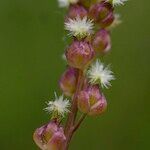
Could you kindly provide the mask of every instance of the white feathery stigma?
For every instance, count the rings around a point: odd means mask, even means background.
[[[122,20],[120,18],[120,14],[114,14],[114,20],[112,24],[108,27],[106,28],[109,29],[110,29],[110,30],[114,28],[122,23]]]
[[[55,99],[56,100],[47,102],[47,106],[48,105],[44,110],[51,114],[56,114],[62,117],[64,117],[65,114],[69,112],[70,103],[68,99],[64,99],[63,95],[62,95],[58,97],[55,91],[54,95],[55,93]]]
[[[59,7],[67,7],[71,4],[75,4],[80,0],[58,0]]]
[[[113,6],[124,5],[124,2],[128,1],[126,0],[107,0],[107,2],[111,2]]]
[[[101,61],[97,59],[90,67],[88,71],[87,72],[88,77],[89,79],[89,83],[94,84],[101,84],[102,88],[104,87],[108,88],[108,86],[111,86],[110,81],[115,79],[115,78],[112,71],[110,69],[109,71],[109,66],[105,67],[103,63],[101,63]]]
[[[89,19],[85,16],[84,18],[81,18],[78,16],[74,19],[69,18],[67,22],[65,24],[65,29],[69,31],[71,33],[69,34],[78,38],[83,38],[93,33],[93,29],[94,25],[93,21]]]
[[[61,57],[63,59],[61,60],[67,61],[67,59],[65,53],[63,53]]]

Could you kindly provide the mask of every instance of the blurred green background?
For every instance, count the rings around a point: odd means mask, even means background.
[[[63,21],[64,14],[62,10],[58,8],[57,1],[53,0],[0,0],[0,112],[0,149],[5,150],[38,150],[32,139],[33,130],[49,120],[49,116],[43,110],[46,100],[53,98],[53,91],[58,91],[58,80],[65,68],[65,64],[61,58],[63,52],[66,45],[64,36]],[[112,88],[104,91],[109,103],[108,111],[103,116],[96,118],[87,118],[80,129],[76,134],[71,144],[70,150],[146,150],[150,150],[150,144],[150,66],[150,22],[149,18],[150,0],[131,0],[124,6],[117,8],[117,12],[122,14],[123,23],[112,32],[112,39],[113,45],[112,52],[103,59],[107,63],[111,63],[117,79],[113,83]]]

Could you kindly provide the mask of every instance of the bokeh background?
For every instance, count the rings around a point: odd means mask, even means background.
[[[60,58],[66,45],[65,34],[63,27],[63,23],[64,11],[58,8],[57,1],[53,0],[0,0],[0,149],[5,150],[38,150],[32,139],[33,130],[49,120],[49,116],[43,110],[46,101],[53,97],[55,89],[59,94],[58,85],[58,80],[60,76],[65,69],[65,62]],[[113,30],[112,35],[112,39],[113,45],[112,52],[103,59],[106,63],[111,63],[117,79],[112,84],[114,85],[108,90],[103,90],[108,100],[108,111],[103,116],[96,118],[87,118],[80,129],[76,134],[71,144],[70,150],[146,150],[150,149],[150,65],[150,22],[149,18],[150,0],[131,0],[123,6],[118,7],[116,11],[121,13],[123,22],[120,26]]]

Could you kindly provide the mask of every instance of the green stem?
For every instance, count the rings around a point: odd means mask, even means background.
[[[82,114],[79,120],[75,126],[74,124],[73,131],[74,132],[78,129],[85,118],[86,118],[87,114]]]
[[[66,141],[64,145],[63,146],[62,150],[68,150],[69,145],[74,132],[73,132],[74,130],[73,129],[75,121],[77,114],[78,109],[77,106],[77,97],[79,92],[81,91],[84,79],[83,75],[83,71],[80,70],[79,73],[78,81],[76,91],[73,97],[72,103],[71,110],[68,116],[68,118],[66,124],[65,131]]]

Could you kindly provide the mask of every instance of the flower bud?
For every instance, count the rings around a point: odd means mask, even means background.
[[[97,53],[105,53],[109,51],[111,47],[111,40],[110,35],[108,31],[104,29],[102,29],[98,31],[95,36],[92,42],[92,45],[94,49]]]
[[[60,81],[59,82],[60,87],[63,92],[66,96],[72,96],[74,93],[76,89],[78,74],[78,69],[72,68],[73,67],[68,67],[66,71],[65,71],[61,77]]]
[[[77,17],[77,16],[81,18],[85,18],[83,17],[87,16],[87,10],[82,6],[77,4],[75,5],[71,5],[69,8],[68,14],[67,17],[73,19]]]
[[[81,41],[74,40],[72,44],[69,47],[66,52],[66,57],[68,62],[70,66],[75,67],[73,68],[83,69],[88,65],[94,56],[94,51],[91,45],[92,44],[90,44],[87,42],[83,40]]]
[[[34,133],[33,138],[38,147],[43,150],[60,150],[63,143],[66,139],[65,135],[64,134],[63,128],[58,126],[56,122],[52,121],[51,122],[37,129],[36,130]]]
[[[113,22],[114,18],[113,12],[113,8],[111,4],[106,2],[107,1],[102,1],[102,2],[95,4],[90,7],[89,14],[90,17],[96,21],[94,22],[98,22],[96,23],[100,24],[101,27],[106,27],[108,26]]]
[[[107,107],[107,102],[103,94],[100,93],[99,86],[97,85],[91,85],[89,86],[85,89],[79,93],[78,98],[78,107],[80,111],[89,115],[93,116],[102,114],[106,109]]]

